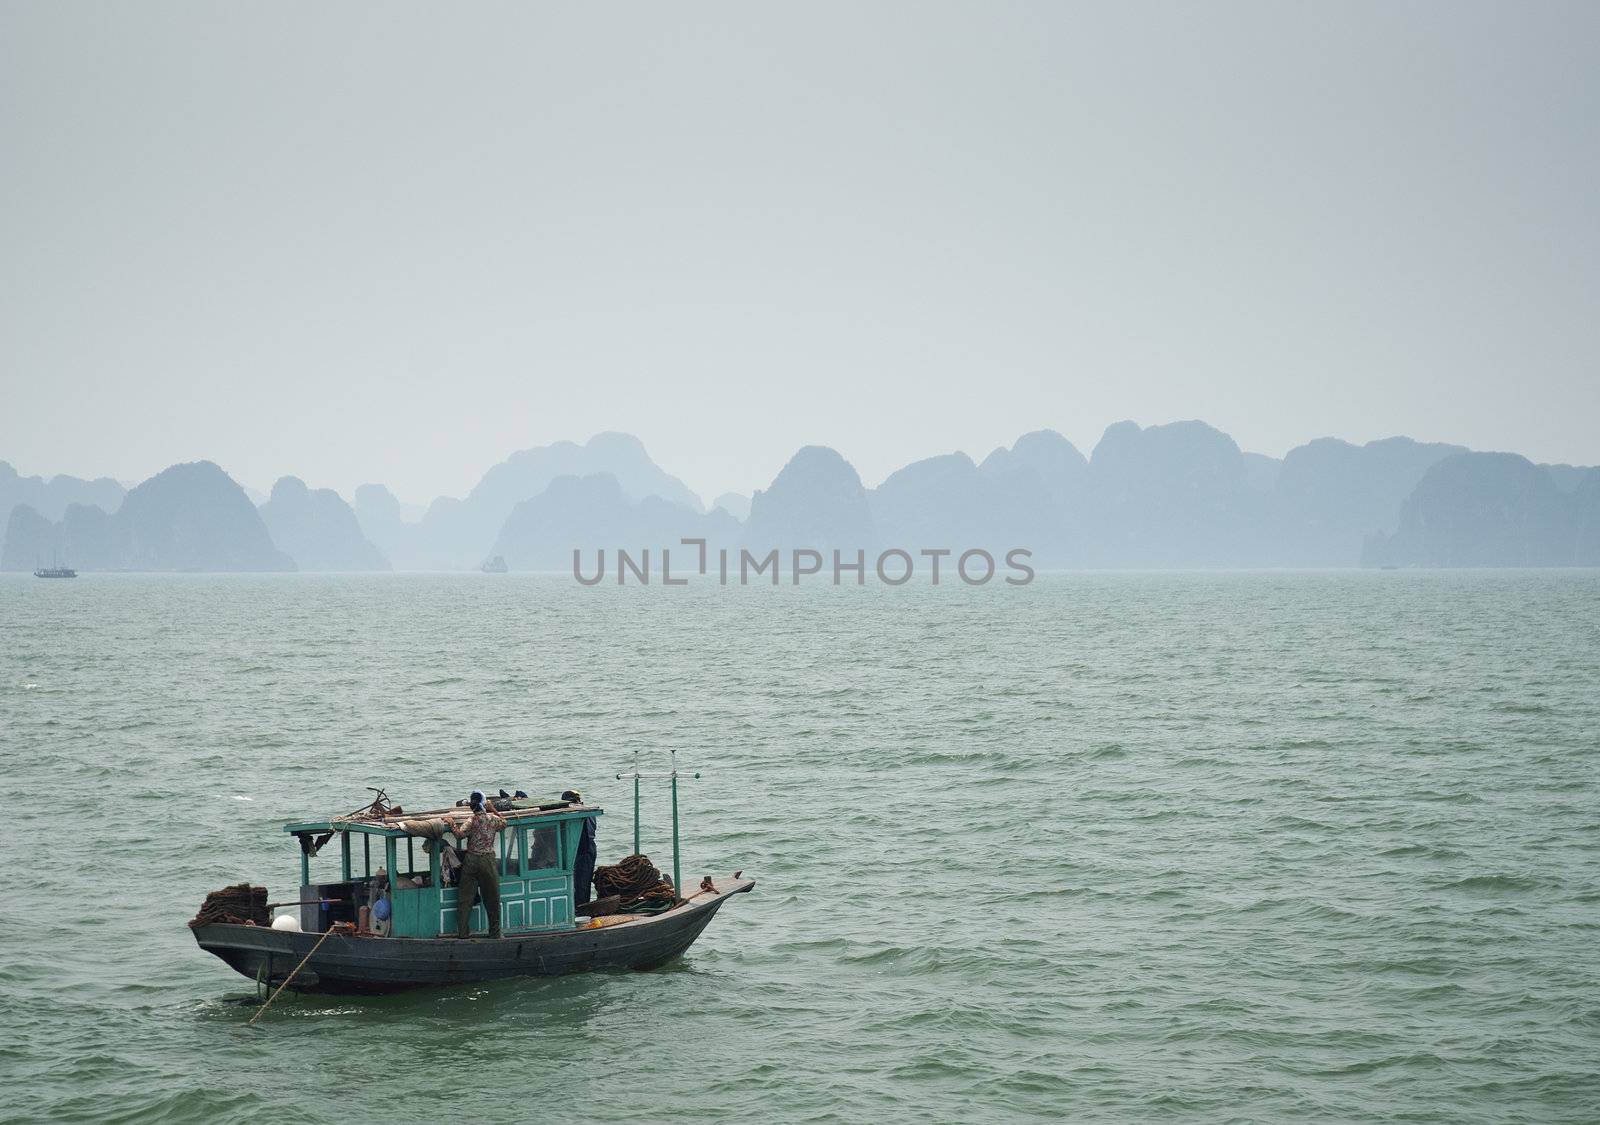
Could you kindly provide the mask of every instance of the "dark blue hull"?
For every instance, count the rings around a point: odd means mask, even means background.
[[[654,917],[603,927],[487,938],[408,939],[336,934],[327,937],[289,985],[293,991],[335,993],[382,993],[424,987],[612,969],[650,970],[673,960],[689,948],[730,895],[750,891],[753,879],[719,880],[717,892]],[[209,924],[193,930],[198,944],[250,979],[280,984],[325,935],[234,924]]]

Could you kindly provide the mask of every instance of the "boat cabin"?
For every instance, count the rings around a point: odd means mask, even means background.
[[[300,928],[306,932],[323,932],[336,922],[360,924],[365,920],[392,938],[431,938],[456,934],[459,905],[456,878],[461,841],[445,829],[445,817],[459,816],[465,809],[451,808],[397,815],[366,812],[324,821],[292,822],[283,828],[300,842]],[[574,923],[574,868],[583,821],[603,815],[601,808],[558,801],[516,801],[511,808],[495,810],[508,824],[496,837],[504,934],[571,929]],[[486,934],[488,927],[482,902],[472,905],[472,933]],[[380,900],[387,898],[389,918],[380,920]]]

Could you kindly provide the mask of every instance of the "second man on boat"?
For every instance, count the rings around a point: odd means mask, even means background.
[[[501,938],[499,871],[495,856],[495,835],[506,828],[506,820],[487,809],[483,792],[474,790],[468,800],[473,813],[465,825],[451,828],[455,835],[465,840],[466,851],[459,879],[457,923],[457,936],[464,939],[470,936],[471,910],[475,895],[481,895],[488,922],[488,937]]]

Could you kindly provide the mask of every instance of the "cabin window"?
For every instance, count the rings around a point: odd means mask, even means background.
[[[498,867],[501,874],[515,876],[518,872],[520,834],[509,831],[504,831],[499,833],[497,837],[498,841],[499,859]]]
[[[415,837],[405,836],[403,851],[397,844],[397,853],[396,866],[400,868],[399,875],[400,880],[397,884],[400,888],[425,886],[432,882],[431,865],[431,853],[425,848],[425,842]]]
[[[530,872],[556,869],[560,868],[558,836],[556,826],[526,829],[526,870]]]

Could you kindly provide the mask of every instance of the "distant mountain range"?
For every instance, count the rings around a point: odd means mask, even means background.
[[[84,570],[299,570],[474,569],[490,555],[503,555],[512,570],[571,570],[574,551],[674,549],[673,572],[681,574],[695,548],[676,549],[680,538],[704,540],[710,552],[811,548],[823,553],[985,549],[996,555],[1025,546],[1038,568],[1600,566],[1600,468],[1534,464],[1523,457],[1395,437],[1358,446],[1329,437],[1295,448],[1281,460],[1241,450],[1229,436],[1201,421],[1143,427],[1127,421],[1110,426],[1087,458],[1058,432],[1034,431],[976,461],[962,452],[944,454],[906,465],[870,490],[840,453],[817,445],[799,450],[765,490],[719,496],[708,511],[683,483],[656,465],[636,437],[615,433],[523,450],[494,465],[464,498],[439,497],[415,520],[382,484],[362,485],[350,505],[336,493],[284,476],[259,507],[214,463],[175,465],[126,493],[116,481],[24,477],[0,461],[0,569],[18,571],[58,559]]]
[[[63,475],[46,480],[38,476],[21,477],[9,463],[0,460],[0,523],[18,504],[27,504],[47,520],[59,520],[71,504],[95,506],[106,512],[114,511],[121,503],[126,491],[121,484],[108,478],[89,480]]]

